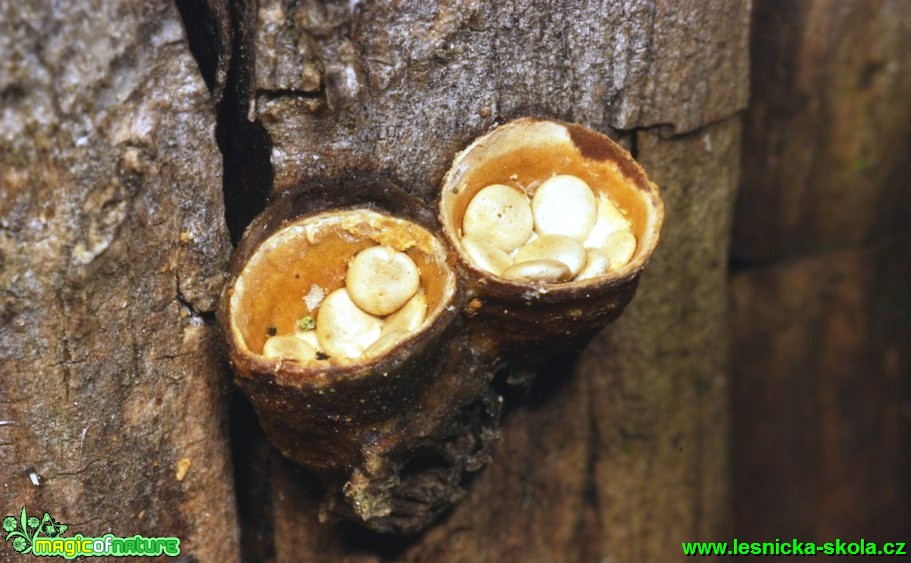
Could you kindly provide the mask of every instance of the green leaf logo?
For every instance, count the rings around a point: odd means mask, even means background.
[[[18,552],[22,553],[26,552],[26,548],[30,547],[30,545],[25,538],[21,536],[16,536],[18,537],[13,538],[12,545],[13,549]]]
[[[41,533],[48,537],[52,538],[60,536],[65,532],[68,527],[66,524],[57,523],[48,513],[44,513],[39,529]]]
[[[3,541],[10,542],[13,549],[20,554],[27,554],[31,552],[35,539],[42,534],[48,537],[60,537],[69,526],[56,522],[46,511],[41,519],[35,516],[28,516],[25,508],[23,505],[20,517],[12,516],[3,517],[2,524],[3,531],[7,533]]]

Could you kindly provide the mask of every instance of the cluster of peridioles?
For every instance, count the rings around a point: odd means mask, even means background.
[[[627,264],[635,252],[636,240],[624,211],[603,192],[597,197],[585,181],[573,175],[561,174],[523,186],[512,187],[504,184],[494,184],[481,189],[469,202],[463,218],[461,243],[470,259],[480,268],[506,279],[548,283],[584,280],[604,275]]]
[[[311,305],[319,310],[316,319],[309,314],[298,320],[292,333],[270,336],[263,345],[263,355],[268,358],[295,361],[317,361],[338,358],[352,359],[377,356],[420,327],[426,316],[427,303],[417,265],[407,254],[384,245],[376,245],[361,251],[349,262],[344,286],[334,290],[323,300]]]

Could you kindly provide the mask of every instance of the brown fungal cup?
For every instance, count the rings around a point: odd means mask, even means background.
[[[458,315],[464,305],[460,284],[432,212],[416,200],[381,180],[357,178],[339,182],[317,183],[282,195],[250,224],[232,259],[229,279],[220,304],[219,321],[237,381],[250,398],[266,433],[283,454],[319,474],[328,488],[323,514],[339,513],[382,531],[412,531],[426,524],[463,492],[460,475],[449,479],[454,486],[440,488],[416,502],[410,489],[421,490],[419,473],[403,478],[398,472],[417,455],[446,455],[451,474],[475,470],[477,452],[455,452],[451,445],[461,432],[481,432],[486,426],[496,427],[498,406],[483,398],[490,375],[472,354],[463,354]],[[303,320],[309,329],[329,295],[345,286],[347,265],[360,251],[379,245],[407,255],[420,272],[420,288],[427,303],[425,319],[416,329],[384,343],[378,352],[355,357],[265,357],[264,346],[268,338],[294,334]],[[465,422],[465,412],[476,412],[475,420]]]
[[[443,232],[457,253],[459,266],[466,279],[470,300],[466,313],[473,318],[476,345],[517,362],[532,362],[577,347],[618,316],[634,295],[639,278],[657,244],[664,213],[660,192],[626,150],[604,135],[578,125],[537,118],[524,118],[505,124],[479,138],[456,156],[443,181],[439,211]],[[612,209],[635,238],[635,251],[622,257],[627,260],[601,274],[583,279],[569,279],[568,269],[547,268],[553,260],[539,260],[501,271],[503,255],[488,249],[483,268],[477,260],[476,240],[463,241],[466,212],[476,195],[490,185],[507,185],[524,194],[531,201],[540,185],[556,176],[569,177],[566,188],[550,186],[549,199],[561,204],[561,189],[565,189],[567,201],[575,197],[576,184],[588,185],[596,200],[609,199]],[[590,217],[567,216],[567,232],[583,241],[590,230],[591,203],[581,202]],[[517,213],[513,207],[504,208],[495,216],[503,219],[503,228],[527,228],[526,212]],[[535,216],[535,230],[543,222],[562,219],[558,211]],[[517,270],[540,272],[537,278],[507,279]],[[606,254],[597,249],[588,258],[593,262]],[[496,242],[510,237],[489,237]],[[582,222],[582,232],[572,232]],[[472,218],[471,227],[480,222]]]

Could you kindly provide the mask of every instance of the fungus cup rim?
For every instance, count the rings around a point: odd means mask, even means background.
[[[463,306],[459,301],[463,295],[461,279],[453,265],[455,261],[451,247],[440,232],[436,217],[423,203],[385,179],[356,176],[352,179],[317,180],[280,193],[248,227],[234,251],[217,311],[217,322],[233,370],[239,377],[296,388],[327,389],[336,384],[375,377],[380,378],[401,368],[422,355],[456,320]],[[286,228],[319,216],[332,213],[352,213],[360,211],[372,213],[395,222],[411,222],[426,232],[434,246],[435,262],[441,272],[444,285],[440,301],[432,311],[428,309],[427,316],[420,328],[404,337],[378,356],[353,359],[337,364],[325,362],[299,362],[267,358],[250,350],[235,321],[234,300],[236,286],[246,266],[266,242]],[[350,198],[340,187],[357,183],[364,189]]]
[[[485,286],[485,293],[506,297],[521,292],[537,302],[557,303],[569,296],[581,295],[593,290],[608,291],[635,281],[647,266],[658,244],[665,211],[659,188],[627,150],[605,135],[580,125],[548,118],[531,116],[516,119],[501,125],[477,138],[455,156],[444,177],[438,203],[441,228],[448,244],[456,255],[459,266],[481,285]],[[465,253],[457,233],[460,229],[449,216],[452,212],[453,202],[459,193],[453,191],[462,180],[466,161],[477,151],[482,151],[510,135],[521,137],[524,131],[533,128],[551,128],[555,133],[560,130],[581,158],[590,161],[604,161],[616,164],[625,182],[643,194],[641,200],[647,211],[646,223],[643,227],[645,246],[638,247],[632,259],[623,267],[592,278],[547,284],[506,279],[476,266]]]

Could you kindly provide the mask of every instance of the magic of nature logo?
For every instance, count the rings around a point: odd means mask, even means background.
[[[20,516],[6,516],[2,521],[2,528],[6,535],[4,539],[15,552],[24,555],[62,557],[66,558],[102,556],[111,557],[154,557],[163,555],[176,556],[180,554],[180,539],[175,537],[146,537],[139,535],[124,537],[107,534],[100,537],[88,537],[78,533],[72,537],[62,537],[69,527],[65,524],[57,522],[46,511],[41,519],[36,516],[28,516],[26,509],[23,505]]]

